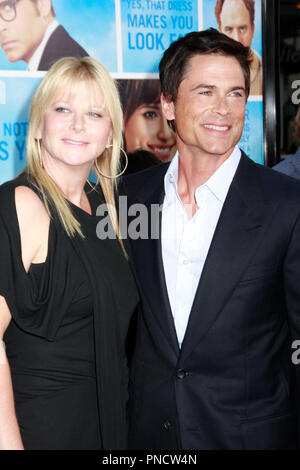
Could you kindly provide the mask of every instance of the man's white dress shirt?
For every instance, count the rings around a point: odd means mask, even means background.
[[[30,59],[28,63],[28,71],[37,71],[38,67],[39,64],[45,48],[49,38],[54,31],[59,25],[59,23],[54,19],[51,24],[50,24],[46,30],[43,38],[41,42]]]
[[[237,145],[232,153],[207,181],[196,189],[195,195],[197,210],[193,217],[189,219],[185,208],[178,194],[178,152],[174,157],[164,178],[165,194],[162,212],[162,228],[161,233],[162,257],[168,294],[180,348],[185,334],[194,298],[208,252],[219,217],[231,183],[239,163],[242,154]]]

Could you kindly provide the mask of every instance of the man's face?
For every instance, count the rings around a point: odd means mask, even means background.
[[[16,18],[10,22],[5,22],[0,16],[0,44],[10,62],[15,62],[19,60],[23,60],[27,63],[42,40],[47,27],[47,23],[39,11],[39,2],[34,3],[30,0],[19,0],[16,4]],[[0,4],[10,4],[9,0],[4,1],[0,0]]]
[[[254,32],[254,24],[251,24],[250,20],[250,16],[249,12],[246,7],[243,0],[225,0],[222,9],[220,16],[220,23],[221,21],[220,31],[235,40],[241,43],[246,47],[250,47],[252,40]]]
[[[181,155],[194,155],[197,159],[217,158],[223,160],[229,157],[242,134],[244,122],[246,101],[244,76],[240,65],[234,57],[228,57],[214,54],[204,55],[199,54],[190,59],[186,70],[185,77],[179,85],[176,103],[166,101],[162,96],[162,106],[166,119],[175,120],[178,150]]]

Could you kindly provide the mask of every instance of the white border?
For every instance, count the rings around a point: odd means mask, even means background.
[[[27,78],[35,78],[44,77],[44,76],[46,73],[46,71],[29,71],[23,70],[25,71],[5,70],[0,70],[0,77]]]
[[[122,44],[122,28],[121,15],[121,11],[120,0],[115,0],[115,21],[116,31],[117,53],[117,69],[119,73],[123,73],[123,65]]]
[[[198,29],[200,32],[203,28],[203,9],[202,0],[198,0]]]

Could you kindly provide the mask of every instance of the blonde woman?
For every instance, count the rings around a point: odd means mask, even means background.
[[[2,342],[0,360],[0,449],[125,449],[127,440],[126,429],[127,373],[125,344],[131,317],[137,302],[136,288],[126,259],[115,213],[114,194],[116,179],[119,173],[119,160],[122,136],[122,111],[114,82],[103,66],[94,59],[86,57],[82,59],[68,58],[59,60],[45,76],[35,93],[31,106],[27,143],[28,166],[22,174],[0,188],[0,330]],[[115,236],[101,239],[95,234],[98,221],[96,210],[100,203],[108,203]],[[98,182],[96,188],[87,183],[90,170],[94,169]]]

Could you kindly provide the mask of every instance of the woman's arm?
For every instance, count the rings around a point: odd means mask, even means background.
[[[10,370],[5,351],[5,347],[3,341],[3,335],[11,320],[11,315],[4,297],[0,296],[0,450],[22,450],[24,449],[16,416],[14,402],[14,398]]]
[[[28,187],[21,186],[16,188],[15,193],[15,201],[20,233],[22,262],[27,272],[32,262],[41,262],[45,261],[47,254],[47,249],[49,225],[49,217],[42,203],[36,194]],[[11,313],[4,297],[0,295],[0,449],[13,450],[19,450],[24,449],[15,411],[13,390],[10,369],[5,350],[3,339],[4,334],[11,320]]]

